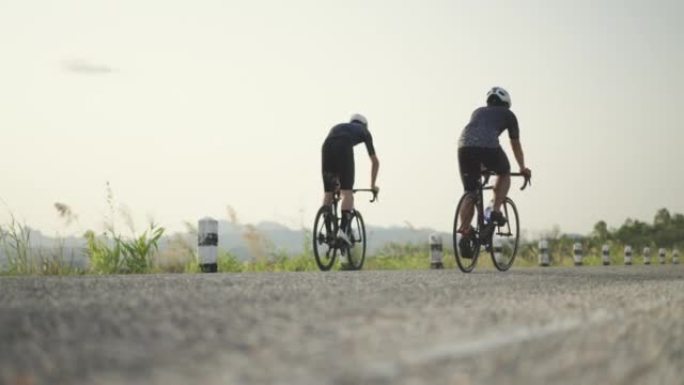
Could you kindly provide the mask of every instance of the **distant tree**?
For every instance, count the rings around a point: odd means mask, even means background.
[[[594,227],[592,234],[592,238],[596,239],[598,241],[602,242],[607,240],[611,238],[611,235],[608,229],[606,222],[602,220],[601,220],[595,224]]]
[[[672,218],[670,212],[665,208],[661,208],[656,214],[654,220],[654,226],[659,227],[659,226],[666,227],[671,223]]]
[[[652,235],[652,227],[646,223],[628,218],[622,226],[614,232],[614,238],[625,244],[629,244],[638,248],[649,245],[653,242]]]

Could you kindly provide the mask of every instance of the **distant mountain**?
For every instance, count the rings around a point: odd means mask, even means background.
[[[292,229],[276,222],[262,222],[255,225],[234,224],[227,221],[219,221],[219,248],[228,251],[242,259],[250,259],[255,251],[274,252],[281,252],[293,255],[303,252],[305,245],[311,241],[311,229]],[[384,227],[368,226],[366,230],[368,239],[368,255],[372,255],[389,243],[414,244],[424,244],[427,248],[428,237],[434,230],[427,228],[416,229],[407,227]],[[30,240],[32,246],[44,253],[54,250],[58,250],[61,242],[67,260],[72,260],[76,264],[81,265],[86,263],[85,250],[86,243],[83,237],[71,237],[57,238],[46,236],[39,231],[33,229]],[[197,240],[195,235],[188,233],[176,233],[164,235],[159,244],[161,253],[180,242],[187,246],[192,248],[196,247]],[[450,245],[450,234],[440,233],[446,246]],[[0,263],[6,263],[5,250],[0,249]]]
[[[260,240],[264,242],[266,246],[270,245],[275,251],[280,251],[290,254],[297,254],[303,251],[306,243],[310,242],[311,229],[305,229],[295,230],[274,222],[262,222],[256,225],[237,225],[224,221],[219,221],[219,247],[243,258],[250,258],[249,234],[260,236]],[[406,227],[384,227],[368,226],[366,230],[368,239],[368,254],[372,255],[386,245],[393,242],[405,244],[427,244],[429,235],[436,231],[428,228],[414,229]],[[444,233],[440,233],[445,243],[450,239],[451,235]]]

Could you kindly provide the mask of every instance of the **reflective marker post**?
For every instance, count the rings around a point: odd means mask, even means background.
[[[650,248],[648,247],[644,247],[643,252],[644,265],[650,265],[651,261],[650,252]]]
[[[679,264],[679,253],[678,249],[674,249],[672,253],[672,263],[675,264]]]
[[[664,248],[660,248],[658,252],[660,265],[661,264],[665,264],[666,262],[666,249]]]
[[[602,248],[602,262],[604,266],[610,265],[610,248],[608,244],[604,244]]]
[[[625,265],[632,265],[632,247],[628,245],[624,247],[624,261]]]
[[[550,265],[550,260],[549,255],[548,244],[547,240],[543,239],[539,242],[539,265],[545,267]]]
[[[573,249],[574,265],[577,266],[581,266],[583,263],[583,255],[582,244],[578,242],[577,242],[573,244]]]
[[[430,252],[431,256],[431,261],[430,265],[431,269],[443,269],[443,247],[442,238],[438,233],[434,233],[429,235]]]
[[[499,263],[503,263],[502,254],[503,248],[501,240],[497,238],[498,239],[494,239],[493,246],[494,255],[494,259]]]
[[[206,217],[199,220],[198,233],[198,252],[199,266],[201,271],[207,273],[207,272],[214,273],[218,271],[217,259],[218,253],[218,222],[212,218]]]

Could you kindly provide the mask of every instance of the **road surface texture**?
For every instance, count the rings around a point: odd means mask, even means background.
[[[72,384],[452,384],[684,384],[684,267],[668,265],[525,269],[515,269],[505,274],[485,269],[468,275],[455,271],[377,271],[317,273],[278,273],[31,278],[0,278],[0,383],[15,385]]]

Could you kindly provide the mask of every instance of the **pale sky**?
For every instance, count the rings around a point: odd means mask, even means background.
[[[491,86],[503,86],[511,93],[527,161],[534,174],[532,189],[520,193],[515,180],[511,195],[519,206],[523,228],[539,232],[558,224],[563,231],[587,233],[600,218],[617,227],[628,217],[650,221],[660,206],[684,213],[684,127],[678,116],[684,96],[684,3],[680,0],[477,1],[373,0],[244,0],[179,1],[173,0],[0,0],[0,165],[0,197],[18,218],[47,233],[77,233],[88,228],[100,230],[107,209],[105,183],[110,182],[117,200],[128,207],[140,229],[150,217],[171,230],[182,230],[182,222],[208,216],[227,219],[227,204],[235,208],[242,222],[277,221],[292,227],[310,226],[321,199],[320,148],[329,128],[359,111],[368,117],[380,162],[381,202],[371,205],[362,197],[357,202],[368,224],[426,226],[450,232],[456,203],[462,192],[456,157],[458,135]],[[362,144],[356,148],[357,187],[368,186],[370,164]],[[65,202],[80,216],[79,224],[65,228],[52,203]],[[515,169],[515,163],[505,133],[501,140]],[[0,224],[8,220],[8,207],[1,207]]]

